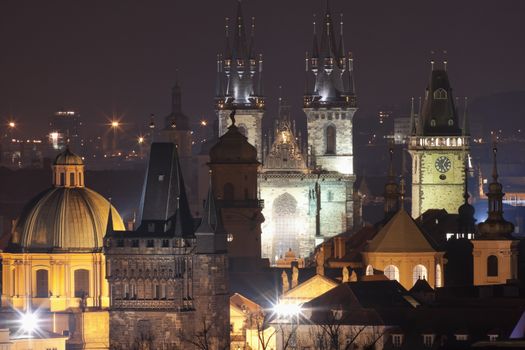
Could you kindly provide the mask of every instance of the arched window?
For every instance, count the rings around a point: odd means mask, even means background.
[[[420,279],[424,279],[426,280],[428,275],[427,274],[427,269],[425,266],[421,265],[416,265],[413,269],[413,284],[414,284]]]
[[[435,287],[438,288],[442,287],[442,273],[440,263],[436,264],[436,269],[435,273],[436,273],[435,283]]]
[[[448,126],[453,126],[454,124],[454,123],[453,119],[449,119],[448,122]]]
[[[65,184],[65,173],[61,172],[60,175],[60,183],[59,181],[60,186],[64,186]]]
[[[366,269],[366,275],[369,276],[374,274],[374,271],[372,265],[368,265]]]
[[[78,298],[89,295],[89,271],[85,269],[79,269],[74,271],[74,296]]]
[[[331,125],[329,125],[326,129],[326,154],[335,154],[336,152],[336,130],[335,126]]]
[[[389,265],[385,267],[384,272],[385,276],[391,280],[394,280],[399,281],[399,269],[394,265]]]
[[[70,174],[70,181],[69,186],[74,186],[75,184],[75,174],[76,173],[72,172]]]
[[[82,173],[78,173],[78,177],[79,181],[78,185],[81,186],[82,186]]]
[[[487,276],[492,277],[497,277],[498,275],[498,260],[497,256],[493,255],[490,255],[487,259]]]
[[[436,120],[435,119],[431,119],[431,122],[430,123],[431,127],[435,127],[436,125]]]
[[[40,269],[36,271],[36,297],[39,298],[47,298],[49,295],[48,271],[44,269]]]
[[[224,186],[223,190],[223,194],[224,200],[233,200],[234,198],[234,187],[232,183],[226,183]]]
[[[434,99],[447,99],[447,93],[445,89],[441,88],[435,90],[433,94]]]
[[[283,256],[291,249],[295,254],[300,255],[300,247],[298,238],[303,232],[300,231],[300,219],[298,219],[298,203],[294,196],[286,192],[276,197],[272,204],[272,211],[274,235],[275,239],[272,245],[273,250],[271,254],[272,257],[279,256]]]

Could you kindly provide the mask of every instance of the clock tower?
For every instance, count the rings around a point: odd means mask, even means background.
[[[412,217],[416,218],[429,209],[446,209],[448,213],[456,213],[463,202],[463,191],[465,179],[464,165],[466,156],[469,150],[469,138],[465,131],[460,128],[453,96],[446,69],[436,69],[433,62],[429,85],[427,87],[421,112],[413,124],[412,134],[409,145],[409,151],[412,157]]]

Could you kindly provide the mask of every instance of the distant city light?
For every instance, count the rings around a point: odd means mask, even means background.
[[[201,126],[207,126],[208,122],[205,120],[201,120],[200,123]]]
[[[139,138],[138,136],[138,142],[139,144],[143,144],[145,140],[144,137],[140,136]]]
[[[117,120],[111,122],[111,126],[114,128],[118,128],[120,125],[119,121],[115,121]]]
[[[14,121],[10,121],[8,124],[9,128],[14,128],[16,127],[16,123]]]

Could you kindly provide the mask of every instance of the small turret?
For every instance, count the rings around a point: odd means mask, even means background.
[[[498,182],[497,157],[497,147],[493,146],[493,164],[492,181],[489,185],[489,190],[487,194],[488,200],[488,218],[477,226],[480,234],[480,239],[494,239],[498,240],[503,239],[512,239],[511,235],[514,231],[514,225],[503,218],[503,199],[504,195],[502,185]]]

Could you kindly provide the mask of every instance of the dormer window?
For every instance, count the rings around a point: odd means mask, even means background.
[[[435,90],[433,94],[434,99],[441,100],[446,100],[447,98],[447,93],[445,89],[442,88],[438,88],[440,89]]]
[[[392,334],[392,343],[393,347],[394,347],[398,348],[402,346],[403,340],[403,335],[401,334]]]
[[[467,341],[468,339],[468,335],[466,334],[455,334],[455,337],[456,341]]]
[[[432,347],[434,342],[435,336],[434,334],[424,334],[423,337],[423,343],[425,347]]]

